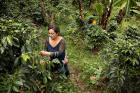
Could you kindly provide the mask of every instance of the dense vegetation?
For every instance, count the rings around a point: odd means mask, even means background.
[[[70,93],[84,93],[84,91],[81,91],[72,80],[65,77],[64,75],[53,73],[50,70],[50,66],[54,64],[46,58],[39,56],[39,51],[44,49],[44,41],[47,35],[47,28],[48,24],[53,23],[59,25],[61,29],[61,33],[65,38],[67,42],[67,50],[69,61],[70,68],[72,68],[79,73],[79,82],[84,82],[90,89],[103,91],[101,92],[106,93],[139,93],[140,89],[140,41],[140,26],[139,22],[140,14],[140,0],[73,0],[8,0],[1,0],[0,3],[0,70],[0,92],[3,93]],[[58,62],[54,61],[56,63]]]

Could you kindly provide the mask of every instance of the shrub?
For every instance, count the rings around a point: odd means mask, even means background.
[[[85,33],[86,33],[85,37],[85,41],[87,45],[88,48],[91,49],[97,49],[95,48],[100,49],[106,44],[108,37],[107,33],[99,26],[97,25],[87,25],[87,27],[85,29]]]
[[[62,93],[61,89],[63,89],[60,87],[64,87],[59,81],[65,82],[63,81],[67,78],[62,74],[56,74],[52,72],[51,73],[51,68],[54,64],[52,63],[56,63],[59,61],[57,60],[52,61],[54,62],[50,62],[47,57],[41,57],[39,54],[39,50],[40,52],[43,48],[44,44],[42,44],[42,41],[40,41],[41,32],[37,31],[37,29],[33,28],[32,25],[28,24],[18,21],[6,19],[0,19],[0,33],[1,31],[0,40],[0,61],[1,59],[0,66],[0,92],[3,93],[12,93],[19,92],[38,93],[44,93],[53,92]],[[56,85],[60,85],[57,88],[56,87],[55,89]]]
[[[27,24],[25,24],[17,21],[11,20],[2,19],[1,17],[0,22],[0,34],[1,32],[0,39],[0,58],[1,60],[0,65],[1,67],[0,72],[12,72],[14,69],[14,63],[16,60],[16,58],[20,56],[22,52],[22,49],[25,43],[32,38],[32,35],[29,35],[36,31]]]
[[[103,57],[106,61],[108,65],[108,69],[106,72],[107,77],[110,79],[107,86],[113,93],[139,93],[140,89],[140,73],[139,75],[140,67],[140,45],[139,41],[140,37],[140,33],[139,29],[134,27],[135,26],[130,26],[123,34],[118,36],[120,38],[116,38],[115,41],[110,42],[105,50],[104,49]]]

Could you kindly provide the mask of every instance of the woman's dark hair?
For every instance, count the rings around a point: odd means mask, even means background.
[[[60,32],[60,31],[59,27],[54,24],[51,24],[48,26],[48,30],[53,29],[54,31],[54,32],[59,34]]]

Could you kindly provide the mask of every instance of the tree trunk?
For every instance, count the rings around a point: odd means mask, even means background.
[[[77,22],[79,26],[79,30],[81,31],[84,25],[84,21],[83,8],[83,1],[82,0],[78,0],[79,8],[79,18],[76,19],[78,19]]]
[[[120,10],[118,16],[116,18],[118,24],[120,24],[122,21],[124,17],[126,12],[125,13],[125,8],[124,8]]]
[[[82,0],[78,0],[79,2],[79,8],[80,18],[82,21],[84,17],[83,12],[83,1]]]
[[[46,14],[45,1],[44,0],[40,0],[41,13],[44,20],[44,22],[45,24],[49,22],[49,19],[47,15]]]
[[[92,0],[90,0],[89,3],[89,8],[92,8],[92,5],[94,1]]]
[[[110,5],[106,7],[101,19],[99,25],[101,25],[104,30],[105,30],[107,25],[108,19],[110,16],[112,9],[113,0],[111,0],[110,4],[108,4]]]

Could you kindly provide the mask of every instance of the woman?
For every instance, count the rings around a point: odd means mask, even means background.
[[[58,59],[60,62],[59,66],[58,64],[53,64],[55,65],[53,69],[53,71],[63,68],[61,67],[64,66],[64,68],[66,76],[70,75],[69,74],[69,72],[67,64],[68,60],[67,60],[65,51],[66,47],[65,41],[63,37],[61,35],[60,37],[60,32],[59,28],[54,25],[49,25],[48,30],[48,34],[49,38],[46,40],[45,47],[45,51],[41,51],[40,53],[42,56],[46,56],[50,57],[50,61],[52,61],[54,59]]]

